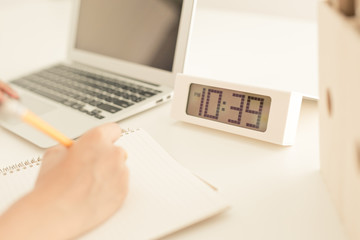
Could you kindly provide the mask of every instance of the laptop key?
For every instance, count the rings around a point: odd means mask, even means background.
[[[87,99],[86,96],[80,95],[78,95],[74,98],[76,99],[83,102],[84,101]]]
[[[156,95],[156,94],[151,92],[145,91],[140,91],[139,94],[145,96],[146,97],[150,97]]]
[[[145,99],[144,97],[138,97],[134,95],[131,95],[130,97],[131,101],[135,102],[139,102]]]
[[[124,108],[128,107],[132,105],[133,105],[133,104],[126,101],[115,98],[113,99],[113,103]]]
[[[93,114],[100,114],[101,112],[101,110],[95,109],[91,111]]]
[[[110,88],[105,88],[104,90],[109,93],[111,94],[114,93],[115,90]]]
[[[128,99],[129,99],[130,95],[128,93],[124,93],[122,96],[123,98]]]
[[[108,104],[102,103],[98,105],[97,106],[97,107],[103,110],[111,113],[115,113],[121,110],[121,109],[110,105]]]
[[[93,99],[87,97],[83,97],[85,98],[79,99],[79,100],[85,103],[90,104],[91,101],[93,101]]]
[[[66,106],[71,106],[77,102],[75,102],[70,100],[66,100],[62,103]]]
[[[100,101],[92,100],[87,103],[93,106],[96,106],[102,103]]]
[[[98,94],[97,92],[96,97],[100,99],[105,99],[107,96],[103,94],[99,93]]]
[[[133,101],[138,102],[140,102],[146,99],[143,97],[139,97]]]
[[[32,91],[39,94],[40,95],[41,95],[57,102],[62,103],[67,100],[65,99],[67,98],[64,98],[60,96],[55,95],[45,91],[38,89],[33,89]]]
[[[84,105],[84,104],[75,103],[71,105],[72,108],[77,109],[81,109]]]
[[[106,96],[104,100],[108,102],[112,102],[113,98],[109,96]]]
[[[104,116],[98,114],[94,115],[94,116],[99,119],[103,119],[104,117]]]

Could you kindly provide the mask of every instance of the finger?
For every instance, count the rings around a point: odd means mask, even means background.
[[[127,151],[124,150],[124,156],[125,154],[124,158],[125,162],[128,158],[128,154]]]
[[[105,139],[113,143],[122,135],[122,130],[118,124],[112,123],[109,123],[102,125],[90,131],[91,133],[94,132],[95,134],[99,134],[101,138]]]
[[[122,134],[122,130],[120,126],[118,124],[114,123],[111,123],[103,125],[104,129],[103,129],[111,141],[112,142],[113,142],[117,141]]]
[[[54,155],[55,156],[57,155],[65,149],[66,151],[66,147],[63,146],[63,145],[57,144],[59,145],[56,145],[52,147],[45,151],[47,152],[44,153],[44,157],[50,156]]]
[[[11,97],[17,99],[19,99],[19,96],[16,91],[9,87],[3,90]]]
[[[10,96],[14,98],[19,98],[19,96],[16,92],[15,90],[14,90],[8,85],[7,84],[0,81],[0,89],[4,92]]]
[[[63,155],[65,155],[67,151],[67,148],[61,145],[57,145],[51,148],[46,151],[43,157],[43,164],[48,164],[48,162],[53,163],[58,161],[58,159],[62,159]]]
[[[128,156],[127,152],[126,151],[126,150],[119,146],[117,148],[118,153],[120,157],[119,158],[125,162],[127,160]]]
[[[0,90],[0,102],[1,104],[4,100],[4,97],[2,92]]]
[[[42,159],[42,164],[40,172],[43,173],[48,171],[60,163],[66,154],[67,150],[67,148],[61,145],[57,145],[57,146],[51,148],[46,151]]]

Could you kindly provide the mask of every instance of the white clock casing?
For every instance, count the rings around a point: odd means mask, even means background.
[[[284,145],[294,145],[296,134],[302,99],[301,93],[282,91],[239,84],[237,83],[214,80],[178,74],[175,83],[174,98],[172,102],[171,116],[176,119],[206,127],[228,132],[277,144]],[[192,116],[187,113],[189,95],[191,84],[196,84],[203,85],[210,88],[220,88],[225,91],[230,90],[235,93],[240,92],[246,94],[263,96],[271,98],[271,102],[267,122],[266,131],[261,131],[242,127],[222,122],[212,119],[207,119],[203,117]],[[228,112],[234,110],[228,110]]]

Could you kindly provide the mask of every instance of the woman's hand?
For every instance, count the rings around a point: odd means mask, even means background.
[[[107,124],[89,131],[79,139],[69,148],[58,146],[48,150],[43,157],[41,169],[33,191],[13,205],[0,219],[0,229],[1,236],[9,236],[9,239],[68,239],[78,236],[100,224],[110,217],[123,203],[128,190],[128,169],[125,163],[127,156],[126,152],[120,147],[115,146],[114,142],[121,136],[121,128],[115,124]],[[14,229],[17,235],[6,235],[7,229],[4,225]],[[17,231],[18,226],[22,226],[21,231]],[[5,233],[1,231],[1,225]]]
[[[14,98],[18,99],[19,97],[17,93],[8,85],[0,80],[0,103],[4,100],[4,96],[7,95],[13,98]]]

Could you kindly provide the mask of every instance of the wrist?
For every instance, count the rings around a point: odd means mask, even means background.
[[[46,201],[50,199],[44,198],[44,195],[36,191],[32,191],[14,204],[0,217],[0,235],[5,239],[68,239],[74,236],[75,232],[70,230],[77,228],[76,223],[72,222],[72,217],[65,217],[70,214],[62,210],[55,201]]]

